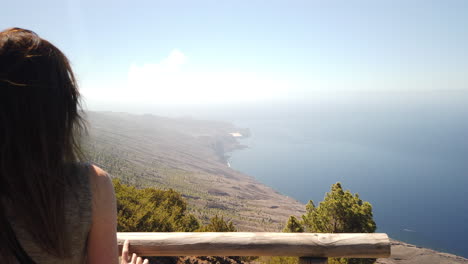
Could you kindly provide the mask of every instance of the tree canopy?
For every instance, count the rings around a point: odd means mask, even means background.
[[[232,221],[226,222],[223,217],[224,216],[218,217],[220,216],[216,215],[210,219],[210,223],[198,229],[197,231],[202,232],[235,232],[237,231]]]
[[[223,216],[214,215],[206,225],[201,226],[197,218],[192,215],[187,213],[187,205],[185,201],[179,193],[171,189],[167,190],[160,190],[152,188],[139,189],[132,186],[121,183],[119,179],[114,179],[113,182],[116,195],[117,203],[118,224],[117,228],[119,232],[218,232],[236,232],[236,229],[232,221],[226,221]]]
[[[201,226],[198,220],[191,214],[187,213],[187,205],[185,201],[179,193],[171,189],[167,190],[160,190],[153,188],[138,189],[132,186],[121,183],[119,179],[114,179],[113,182],[116,195],[117,203],[118,224],[117,228],[119,232],[225,232],[235,232],[236,228],[231,221],[225,221],[223,216],[216,215],[211,218],[208,224]],[[149,257],[150,260],[156,263],[197,263],[207,260],[214,263],[227,264],[240,263],[252,260],[254,258],[238,257],[185,257],[181,258],[175,257]]]
[[[290,216],[290,218],[289,218],[285,228],[284,227],[283,232],[292,233],[300,233],[304,232],[304,228],[301,222],[294,216]]]
[[[348,190],[344,191],[340,183],[332,184],[331,191],[326,194],[324,200],[316,207],[311,199],[306,206],[306,212],[303,216],[303,222],[308,232],[341,233],[371,233],[376,231],[376,225],[373,219],[372,207],[369,202],[365,202],[360,199],[358,194],[353,194]]]
[[[118,224],[117,228],[119,232],[192,232],[198,229],[200,225],[197,219],[192,215],[187,213],[187,206],[181,195],[177,192],[171,189],[167,190],[159,190],[152,188],[139,189],[122,183],[117,179],[113,180],[117,201]]]
[[[311,199],[306,206],[306,212],[302,217],[302,222],[293,216],[290,217],[284,229],[284,232],[303,232],[305,231],[315,233],[371,233],[376,231],[376,225],[373,219],[372,207],[370,203],[361,200],[358,194],[353,194],[348,190],[344,191],[340,183],[336,183],[331,186],[331,191],[326,194],[324,200],[316,206]],[[332,264],[336,263],[343,264],[367,264],[374,263],[376,259],[358,259],[330,258],[328,263]],[[283,263],[292,263],[291,259],[285,258]]]

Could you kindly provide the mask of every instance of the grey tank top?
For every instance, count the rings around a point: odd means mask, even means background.
[[[21,226],[20,221],[10,221],[13,228],[19,241],[26,252],[37,264],[43,264],[68,263],[72,264],[77,263],[86,263],[87,243],[88,235],[91,227],[92,217],[92,196],[89,179],[90,171],[90,164],[81,164],[74,166],[73,173],[67,176],[67,181],[65,195],[65,209],[66,231],[71,234],[71,257],[66,259],[56,257],[42,250],[32,239],[26,230]]]

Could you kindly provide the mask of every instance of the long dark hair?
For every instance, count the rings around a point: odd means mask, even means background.
[[[80,97],[75,79],[68,60],[58,48],[31,31],[18,28],[12,28],[0,32],[0,223],[10,223],[5,208],[13,208],[14,213],[38,245],[47,252],[58,257],[67,257],[70,253],[70,234],[65,229],[64,199],[66,179],[65,175],[70,165],[80,160],[79,148],[80,132],[84,127],[80,112]],[[9,246],[11,255],[15,255],[18,250],[12,241],[18,241],[11,232],[0,232],[0,244]]]

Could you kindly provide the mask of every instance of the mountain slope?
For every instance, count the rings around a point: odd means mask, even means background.
[[[134,185],[164,188],[172,188],[180,192],[187,198],[191,212],[205,221],[211,216],[217,214],[223,215],[232,220],[241,231],[277,231],[281,230],[288,216],[302,214],[304,206],[296,200],[282,195],[252,178],[228,167],[224,153],[242,147],[230,133],[241,130],[227,123],[208,121],[196,121],[188,118],[172,119],[147,115],[133,115],[121,113],[99,112],[88,112],[87,117],[89,124],[89,136],[84,147],[91,160],[101,166],[112,175]]]

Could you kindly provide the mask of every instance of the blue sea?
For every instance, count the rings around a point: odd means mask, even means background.
[[[338,100],[328,99],[294,104],[256,105],[238,112],[232,110],[230,118],[237,126],[250,128],[251,136],[240,141],[249,148],[231,153],[230,163],[232,167],[249,175],[285,194],[305,203],[311,198],[317,205],[333,183],[338,182],[373,205],[374,218],[378,227],[378,232],[386,232],[392,238],[421,246],[468,257],[468,95],[463,93],[443,94],[434,93],[417,95],[395,94],[345,98]]]
[[[261,102],[241,105],[189,106],[166,109],[159,107],[143,108],[136,111],[173,116],[189,115],[195,118],[220,120],[232,122],[238,127],[250,129],[251,136],[240,141],[249,147],[229,154],[231,167],[253,177],[283,194],[290,196],[304,203],[312,199],[317,205],[333,183],[341,182],[344,188],[359,194],[360,198],[371,203],[379,232],[385,232],[392,238],[420,246],[468,257],[468,92],[414,92],[323,95],[303,100],[266,103]],[[134,112],[135,108],[122,110]]]
[[[232,108],[230,112],[218,113],[240,127],[250,128],[251,136],[240,141],[249,148],[231,153],[230,163],[233,168],[252,176],[282,193],[305,203],[310,199],[318,204],[333,183],[338,182],[373,205],[374,218],[378,227],[378,232],[386,232],[392,238],[421,246],[468,257],[468,93],[453,93],[445,94],[433,93],[429,94],[401,94],[352,96],[335,99],[314,100],[292,104],[250,105],[241,110]]]

